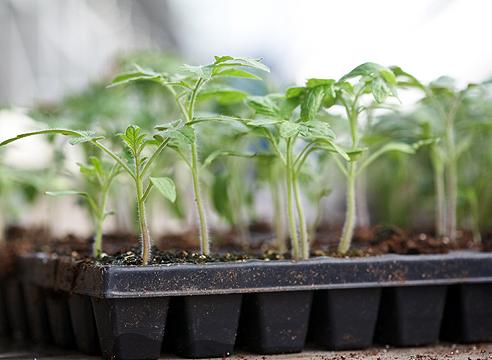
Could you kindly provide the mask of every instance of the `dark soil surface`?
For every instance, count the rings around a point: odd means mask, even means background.
[[[410,255],[446,253],[453,250],[492,251],[492,236],[485,236],[482,244],[475,244],[470,233],[460,232],[456,242],[451,242],[447,237],[434,237],[430,231],[418,231],[408,232],[393,226],[377,226],[369,228],[360,228],[356,230],[351,249],[347,254],[338,254],[337,247],[341,227],[321,227],[316,234],[316,238],[312,243],[312,256],[349,257],[365,257],[392,253]],[[196,263],[243,261],[251,259],[272,260],[291,259],[290,254],[281,252],[276,249],[273,235],[268,224],[260,223],[251,225],[250,231],[251,241],[247,242],[247,246],[237,240],[237,234],[233,231],[222,233],[212,233],[214,254],[210,256],[199,255],[195,233],[191,231],[180,234],[165,235],[155,241],[155,246],[153,250],[151,264]],[[10,239],[18,239],[5,243],[0,254],[0,271],[12,269],[14,256],[32,250],[71,256],[79,260],[89,258],[93,239],[84,239],[69,235],[61,239],[54,240],[46,230],[13,228],[7,233]],[[138,265],[142,263],[137,237],[130,234],[110,234],[105,237],[103,255],[97,262],[104,264]]]
[[[336,247],[338,238],[331,242],[329,237],[322,237],[324,233],[314,242],[311,256],[350,257],[363,257],[394,253],[410,255],[446,253],[453,250],[467,250],[484,251],[482,247],[474,243],[470,235],[461,233],[459,240],[452,244],[449,239],[445,237],[438,238],[422,233],[407,233],[397,227],[380,226],[368,229],[358,229],[353,241],[353,246],[347,254],[339,254]],[[167,249],[165,238],[160,240],[161,248],[153,247],[151,264],[192,263],[197,264],[201,263],[241,261],[253,259],[266,260],[280,260],[291,259],[290,253],[277,252],[272,244],[271,238],[265,237],[267,241],[262,241],[259,246],[244,248],[237,244],[232,237],[225,237],[212,256],[200,255],[191,244],[192,237],[188,233],[184,237],[174,236],[170,239],[186,245],[189,250],[160,250]],[[102,264],[129,265],[141,265],[140,248],[135,246],[110,255],[106,254],[96,262]]]

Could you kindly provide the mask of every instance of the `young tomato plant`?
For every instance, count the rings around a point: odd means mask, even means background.
[[[335,94],[333,86],[335,80],[309,79],[305,87],[300,87],[288,89],[285,95],[273,94],[261,97],[250,97],[248,103],[255,111],[258,117],[254,120],[245,121],[245,124],[255,129],[269,141],[274,152],[283,165],[286,179],[286,191],[287,213],[290,234],[292,255],[294,259],[305,259],[309,257],[310,249],[308,229],[301,201],[299,178],[302,166],[313,151],[324,149],[338,153],[348,160],[347,154],[334,143],[335,136],[328,123],[318,119],[318,114],[323,104],[333,102]],[[296,145],[301,145],[301,150],[296,150]],[[297,216],[297,221],[294,215],[294,205]],[[299,235],[297,231],[297,223],[299,224]],[[300,106],[300,112],[294,111]]]
[[[135,187],[135,193],[137,204],[139,226],[142,243],[142,250],[141,254],[143,265],[147,265],[150,260],[152,243],[146,217],[145,203],[149,196],[151,191],[154,186],[158,189],[160,193],[170,200],[174,202],[176,195],[174,182],[170,178],[164,177],[150,177],[150,172],[152,165],[168,144],[170,138],[164,138],[161,136],[157,136],[153,139],[149,139],[149,134],[143,133],[139,127],[134,125],[129,125],[123,134],[119,135],[131,156],[129,162],[124,154],[120,156],[100,142],[103,138],[90,131],[77,131],[65,129],[50,129],[20,134],[14,138],[8,139],[0,143],[0,147],[6,145],[12,142],[26,137],[43,134],[60,135],[71,137],[70,144],[90,143],[107,155],[133,180]],[[152,145],[154,149],[147,153],[146,148]]]
[[[163,136],[178,140],[182,144],[187,144],[188,156],[182,155],[191,170],[195,203],[199,221],[199,233],[201,254],[210,254],[210,244],[205,210],[201,187],[200,173],[201,165],[198,152],[198,141],[194,125],[204,121],[216,120],[216,117],[205,117],[199,118],[196,114],[196,104],[201,95],[208,97],[234,95],[237,91],[220,85],[219,81],[225,77],[237,77],[251,79],[261,79],[245,69],[251,69],[265,71],[270,71],[267,67],[257,60],[245,58],[226,56],[216,56],[211,64],[199,66],[183,65],[181,71],[176,74],[159,73],[154,71],[143,69],[137,66],[136,71],[119,75],[115,78],[110,86],[120,85],[135,81],[151,81],[159,83],[172,95],[179,110],[181,119],[173,123],[157,127],[162,132]]]
[[[459,191],[458,166],[460,157],[471,147],[475,134],[484,129],[483,125],[488,125],[488,114],[483,112],[484,90],[479,84],[470,84],[461,89],[457,88],[453,79],[444,76],[426,85],[399,68],[394,68],[395,73],[404,85],[413,87],[421,91],[425,97],[417,104],[416,113],[425,137],[439,139],[431,144],[430,153],[436,197],[436,235],[448,237],[451,241],[455,241],[457,236],[457,212]],[[469,194],[465,198],[474,202],[469,190],[463,193]]]
[[[369,109],[382,108],[388,97],[398,97],[396,88],[398,84],[396,77],[392,70],[374,63],[365,63],[355,68],[339,80],[335,86],[336,90],[336,102],[344,108],[349,127],[351,144],[347,152],[351,158],[345,165],[337,159],[337,164],[347,179],[346,212],[346,216],[338,249],[340,253],[344,254],[349,250],[356,222],[356,210],[357,206],[356,189],[356,182],[359,175],[374,161],[386,152],[393,151],[398,151],[410,154],[415,154],[415,146],[399,142],[388,142],[369,154],[369,149],[361,143],[363,128],[362,114]],[[363,103],[363,96],[370,93],[375,102]]]
[[[114,180],[121,170],[121,166],[117,163],[110,165],[103,162],[97,157],[91,156],[89,159],[91,164],[78,164],[81,172],[85,179],[86,183],[86,191],[78,191],[74,190],[62,191],[49,191],[45,194],[52,196],[70,196],[74,195],[84,197],[87,203],[95,229],[95,235],[93,247],[93,257],[99,257],[102,252],[103,224],[107,216],[113,213],[107,210],[107,202],[109,193]]]
[[[253,211],[252,207],[254,197],[252,187],[254,179],[250,159],[241,159],[237,157],[250,158],[257,154],[248,151],[249,145],[248,131],[240,124],[232,123],[228,126],[216,126],[215,122],[201,127],[202,140],[201,145],[201,151],[203,155],[202,169],[204,182],[208,188],[212,204],[217,214],[229,224],[236,232],[239,243],[245,249],[249,248],[251,239],[249,228]]]
[[[272,208],[272,216],[273,228],[275,239],[275,247],[279,252],[284,253],[287,251],[287,241],[288,235],[287,224],[285,220],[285,214],[283,180],[285,177],[283,172],[284,166],[281,162],[278,157],[274,155],[258,157],[255,164],[257,175],[260,181],[264,182],[269,190],[271,196]],[[266,142],[262,138],[260,145]]]
[[[323,199],[329,196],[332,191],[327,181],[327,179],[330,174],[332,164],[327,157],[331,154],[323,152],[316,155],[313,160],[303,168],[300,175],[301,184],[306,184],[305,189],[306,198],[314,211],[313,219],[308,227],[309,237],[311,244],[316,238],[317,230],[321,223],[324,215],[323,203]]]
[[[38,197],[42,190],[48,183],[52,183],[54,179],[54,173],[48,169],[44,169],[32,171],[23,169],[18,169],[2,163],[0,159],[0,244],[4,239],[5,231],[8,226],[17,222],[27,207],[32,205]]]

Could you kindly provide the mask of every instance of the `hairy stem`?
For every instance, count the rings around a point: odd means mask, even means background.
[[[367,193],[367,177],[365,172],[361,172],[357,178],[356,185],[356,189],[357,207],[356,211],[357,217],[357,225],[361,227],[370,227],[370,217],[368,204]]]
[[[140,171],[140,160],[137,155],[135,158],[135,180],[137,199],[137,206],[139,225],[141,237],[142,245],[142,257],[143,265],[148,265],[150,259],[152,242],[149,231],[146,218],[145,202],[144,197],[143,186],[143,182]]]
[[[291,169],[291,173],[296,206],[296,210],[298,215],[299,221],[300,239],[301,249],[301,253],[302,259],[308,259],[310,250],[309,249],[309,241],[307,229],[306,222],[302,206],[298,181],[297,177],[297,173]]]
[[[243,249],[247,249],[250,243],[251,236],[248,224],[248,216],[245,205],[243,205],[241,187],[238,176],[240,177],[242,175],[240,171],[240,163],[234,160],[229,162],[229,165],[232,171],[235,176],[230,176],[230,200],[233,211],[234,221],[238,231],[240,244]]]
[[[471,221],[471,225],[473,237],[473,240],[475,244],[479,245],[482,243],[482,239],[480,231],[480,213],[478,203],[478,201],[475,193],[473,193],[469,200],[470,207]]]
[[[202,254],[206,255],[210,255],[210,244],[208,232],[207,223],[204,207],[201,194],[199,175],[199,169],[200,167],[198,157],[197,145],[196,140],[191,144],[191,162],[190,166],[192,174],[194,194],[194,197],[199,220],[199,231],[200,249]],[[197,96],[200,88],[205,82],[203,79],[198,79],[190,95],[190,97],[187,109],[178,98],[175,99],[188,124],[194,120],[194,110]]]
[[[345,174],[347,179],[346,211],[346,215],[341,237],[338,248],[339,253],[345,254],[350,248],[356,221],[356,191],[355,184],[358,170],[355,159],[348,164]],[[351,132],[352,144],[352,148],[357,148],[359,140],[357,134],[357,120],[358,115],[357,110],[357,102],[362,91],[361,89],[350,107],[345,104],[344,105],[347,115]]]
[[[316,209],[316,215],[314,219],[309,228],[309,236],[310,246],[313,244],[316,239],[317,235],[317,230],[320,225],[321,221],[323,217],[323,212],[324,214],[322,203],[322,199],[321,199],[317,202]]]
[[[297,260],[299,257],[299,248],[296,221],[294,217],[292,195],[293,190],[292,175],[291,177],[293,164],[292,155],[292,143],[291,139],[288,139],[287,142],[286,170],[287,186],[287,212],[290,230],[291,245],[292,251],[292,257]]]
[[[455,158],[454,144],[454,140],[451,140],[448,146],[450,157],[446,171],[447,177],[447,192],[448,196],[447,207],[447,217],[446,232],[449,237],[451,241],[455,241],[457,234],[457,216],[456,212],[458,191],[457,190],[458,183],[457,174],[457,166]]]
[[[341,254],[345,254],[350,248],[356,221],[356,202],[355,191],[356,169],[356,163],[352,162],[348,164],[347,181],[347,203],[346,216],[341,238],[338,248],[338,250]]]
[[[101,255],[102,251],[103,224],[105,219],[105,212],[109,188],[110,187],[102,189],[99,201],[99,211],[97,215],[95,239],[93,247],[93,256],[98,257]]]
[[[199,178],[199,174],[198,155],[196,142],[191,145],[191,168],[193,181],[194,197],[197,211],[199,219],[199,229],[200,249],[202,254],[206,255],[210,255],[210,245],[208,233],[206,217],[201,195]]]
[[[275,234],[275,239],[277,248],[279,252],[283,253],[287,250],[286,243],[286,236],[284,228],[284,223],[282,220],[282,210],[281,199],[279,189],[279,185],[276,180],[273,169],[276,167],[272,164],[270,167],[270,178],[269,180],[272,199],[273,207],[273,215]]]
[[[442,162],[437,157],[435,146],[434,144],[432,151],[434,153],[432,157],[432,164],[434,175],[434,184],[436,195],[436,203],[435,208],[436,214],[435,223],[436,231],[436,235],[440,237],[446,235],[446,230],[447,218],[446,209],[445,186],[443,166]]]

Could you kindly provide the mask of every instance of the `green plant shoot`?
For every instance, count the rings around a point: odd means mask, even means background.
[[[81,196],[86,200],[88,207],[95,229],[95,235],[92,253],[94,257],[98,257],[102,254],[103,225],[106,217],[114,213],[107,210],[107,203],[110,190],[114,180],[120,172],[121,168],[117,162],[110,166],[96,157],[92,156],[89,159],[91,164],[78,164],[81,172],[86,180],[86,191],[76,191],[72,190],[64,191],[49,191],[45,194],[52,196]]]
[[[374,63],[364,63],[343,76],[335,85],[336,93],[336,102],[344,108],[349,127],[351,143],[348,152],[350,159],[345,165],[337,159],[337,164],[347,179],[346,215],[338,250],[342,254],[346,253],[350,248],[356,222],[356,208],[357,204],[356,191],[356,181],[358,176],[374,161],[382,155],[390,151],[398,151],[410,154],[415,154],[416,147],[405,143],[397,142],[389,142],[369,154],[366,153],[370,150],[361,143],[362,131],[361,115],[370,108],[383,107],[388,97],[397,97],[397,88],[398,84],[395,74],[390,69]],[[364,94],[371,94],[376,104],[363,102]],[[355,83],[351,82],[356,79]]]
[[[160,126],[156,128],[162,131],[162,135],[176,140],[183,144],[187,144],[189,156],[183,156],[190,169],[193,183],[194,196],[199,223],[199,229],[200,249],[202,254],[210,254],[210,243],[204,201],[202,194],[200,175],[201,164],[198,151],[198,141],[194,125],[207,119],[198,119],[196,112],[196,102],[201,97],[225,97],[238,95],[238,91],[216,83],[225,77],[235,77],[260,80],[258,76],[245,69],[251,69],[269,72],[268,68],[258,60],[240,57],[222,56],[216,56],[211,64],[198,66],[183,65],[177,74],[160,73],[150,70],[146,70],[137,66],[135,71],[119,75],[115,78],[110,86],[122,85],[135,81],[151,81],[159,83],[173,96],[182,118],[171,125]],[[213,116],[207,120],[214,120]]]
[[[141,254],[143,265],[149,264],[151,256],[151,252],[152,242],[147,222],[146,215],[145,202],[148,198],[154,185],[160,193],[171,201],[175,201],[176,195],[174,182],[170,178],[164,177],[150,177],[150,171],[154,162],[166,147],[170,139],[157,136],[153,139],[149,139],[149,135],[143,132],[138,126],[130,125],[120,137],[130,153],[131,157],[130,162],[127,161],[125,156],[120,156],[100,142],[105,137],[97,136],[93,131],[77,131],[65,129],[49,129],[20,134],[13,138],[8,139],[0,143],[0,147],[23,138],[31,136],[44,134],[51,135],[63,135],[71,138],[69,142],[72,145],[84,143],[90,143],[107,155],[133,180],[135,187],[135,193],[137,204],[139,229],[142,243],[142,247]],[[146,148],[151,145],[154,147],[152,152],[145,153]]]
[[[334,143],[335,135],[327,122],[321,121],[316,117],[323,104],[333,102],[334,97],[333,86],[334,80],[309,79],[305,87],[300,87],[288,89],[285,95],[273,94],[262,97],[251,97],[248,102],[251,108],[255,110],[258,118],[254,120],[245,121],[245,124],[255,129],[269,141],[274,152],[284,166],[286,181],[286,191],[287,213],[291,243],[292,258],[297,259],[308,259],[310,252],[310,246],[308,228],[302,207],[299,180],[300,171],[306,160],[313,151],[320,150],[327,150],[339,153],[343,157],[348,158],[347,154]],[[302,147],[300,151],[296,151],[295,146],[298,140],[302,140]],[[300,114],[294,111],[300,106]],[[294,209],[297,214],[297,221],[294,215]],[[299,224],[299,235],[297,231],[297,223]]]

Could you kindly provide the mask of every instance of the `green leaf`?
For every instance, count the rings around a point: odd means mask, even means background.
[[[282,95],[273,94],[265,96],[252,96],[248,98],[247,103],[251,108],[255,110],[256,113],[265,116],[273,118],[280,118],[281,114],[278,102]]]
[[[379,73],[384,80],[389,84],[394,86],[397,85],[397,81],[394,73],[389,69],[385,67],[382,67],[379,72]]]
[[[356,77],[361,77],[361,78],[357,86],[363,88],[365,92],[371,92],[373,95],[376,102],[381,103],[389,96],[397,97],[397,92],[395,87],[397,84],[397,80],[395,74],[390,69],[374,63],[365,63],[355,68],[347,74],[342,77],[339,82],[340,84]],[[340,90],[340,85],[337,86]]]
[[[242,101],[248,96],[245,92],[228,87],[219,85],[214,85],[200,91],[198,98],[200,100],[207,100],[214,99],[218,101],[219,103],[224,105],[237,103]]]
[[[283,120],[276,119],[272,118],[259,118],[257,119],[249,120],[244,123],[247,125],[253,127],[267,127],[269,126],[278,124],[283,122]]]
[[[464,153],[471,147],[473,143],[473,139],[472,135],[465,136],[462,140],[457,143],[455,153],[456,158],[458,158]]]
[[[104,139],[104,137],[102,136],[97,136],[95,132],[93,131],[79,131],[80,135],[81,136],[71,138],[69,141],[69,144],[74,145],[82,143],[84,143],[96,140]]]
[[[87,197],[88,195],[88,193],[79,191],[68,190],[66,191],[48,191],[44,193],[47,195],[56,197],[67,196],[72,196],[74,195]]]
[[[105,172],[104,170],[101,162],[97,157],[91,156],[89,159],[97,175],[102,179],[104,178]]]
[[[225,67],[246,67],[259,70],[266,72],[270,72],[269,68],[261,62],[261,59],[255,59],[243,57],[221,56],[215,56],[215,60],[213,64],[217,72],[221,69]]]
[[[318,138],[327,139],[335,139],[335,134],[331,128],[331,127],[327,122],[319,121],[314,120],[306,124],[306,129],[301,135],[305,137],[308,137],[316,139]]]
[[[95,132],[89,131],[78,131],[63,129],[53,128],[55,129],[48,129],[19,134],[16,137],[7,139],[0,143],[0,146],[3,146],[18,140],[24,138],[36,135],[49,134],[62,135],[74,138],[71,140],[78,140],[77,142],[75,141],[69,143],[73,144],[95,140],[103,139],[104,137],[95,135]]]
[[[131,82],[143,80],[150,81],[156,81],[160,82],[164,79],[164,75],[158,73],[151,70],[145,70],[137,65],[135,65],[136,69],[135,71],[123,73],[116,76],[108,87],[113,87],[123,85]]]
[[[301,104],[301,121],[308,122],[315,119],[319,111],[323,101],[325,94],[325,90],[324,86],[315,86],[317,87],[307,88],[306,93],[304,100]]]
[[[259,77],[240,68],[249,68],[269,72],[269,69],[257,59],[252,59],[240,57],[222,56],[216,56],[213,63],[205,65],[194,66],[185,64],[179,68],[187,77],[191,77],[196,79],[200,78],[207,81],[215,77],[222,77],[226,76],[233,77],[239,77],[253,79],[259,79]]]
[[[219,173],[214,177],[212,187],[212,202],[214,207],[218,214],[226,220],[231,224],[235,223],[234,222],[233,209],[232,211],[229,196],[229,176],[225,173]]]
[[[405,153],[410,154],[414,154],[415,152],[415,147],[412,145],[404,143],[398,142],[392,142],[383,146],[380,150],[385,152],[392,151],[396,151]]]
[[[157,126],[156,129],[161,130],[161,136],[169,138],[175,140],[180,143],[189,145],[193,144],[196,140],[196,136],[195,131],[193,128],[182,121],[178,121],[173,123],[168,126],[166,125]]]
[[[375,100],[379,103],[380,103],[384,102],[386,98],[392,94],[391,90],[381,78],[375,78],[371,83],[371,90],[373,94]]]
[[[290,138],[295,136],[298,135],[300,129],[300,125],[297,123],[292,122],[288,121],[285,121],[280,124],[279,129],[280,136],[284,138]]]
[[[285,97],[288,99],[304,96],[306,89],[303,87],[294,87],[287,89]]]
[[[152,183],[164,197],[172,202],[176,201],[176,189],[173,180],[167,177],[150,177],[150,180]]]
[[[331,79],[325,79],[311,78],[306,81],[306,87],[308,88],[312,88],[320,86],[332,86],[334,83],[335,85],[335,80]]]
[[[412,144],[412,145],[406,143],[398,142],[391,142],[386,144],[372,154],[363,161],[357,171],[361,172],[374,161],[384,154],[388,152],[395,151],[404,153],[409,154],[415,154],[416,150],[416,146]]]
[[[248,152],[231,151],[225,150],[216,150],[209,154],[202,163],[202,168],[206,168],[208,166],[216,159],[221,156],[229,156],[240,157],[251,158],[256,156],[256,153]]]
[[[308,122],[314,120],[322,106],[329,107],[335,103],[336,94],[335,87],[335,80],[331,79],[321,79],[313,78],[307,80],[305,89],[301,103],[301,120],[304,122]]]
[[[201,166],[204,168],[208,167],[217,157],[221,156],[222,151],[220,150],[216,150],[209,154],[203,161]]]
[[[164,131],[165,130],[179,128],[183,126],[184,126],[185,122],[183,120],[179,119],[164,124],[158,125],[155,126],[155,129],[160,131]]]
[[[203,122],[209,122],[213,121],[220,122],[231,122],[235,121],[236,122],[243,123],[250,120],[250,119],[243,118],[234,116],[231,116],[216,114],[213,115],[197,116],[193,118],[194,119],[186,124],[190,125],[195,124]]]
[[[212,77],[213,65],[200,65],[196,66],[184,64],[184,65],[180,66],[180,71],[185,73],[186,74],[194,75],[195,77],[205,79],[209,79]]]
[[[109,216],[111,216],[116,214],[116,212],[111,210],[112,211],[108,211],[104,212],[103,219],[105,219]]]
[[[226,69],[216,73],[216,76],[220,76],[235,77],[252,79],[256,80],[260,80],[262,79],[258,76],[244,70],[232,68],[227,68],[229,69]]]
[[[284,98],[280,101],[280,105],[279,103],[281,117],[286,120],[287,120],[291,118],[294,111],[300,104],[302,99],[301,97],[296,97],[294,98]]]
[[[358,66],[342,77],[339,82],[343,82],[350,79],[361,76],[366,77],[374,78],[381,77],[387,82],[391,84],[396,85],[396,79],[394,75],[391,70],[380,65],[372,62],[368,62]]]
[[[394,74],[396,77],[397,82],[398,86],[404,87],[417,88],[421,90],[425,90],[425,86],[416,78],[412,75],[405,71],[400,67],[396,66],[393,66],[389,68]]]
[[[76,164],[78,165],[81,173],[88,178],[91,179],[97,176],[95,170],[93,166],[89,166],[85,164],[79,163]]]
[[[354,87],[350,82],[346,81],[340,81],[336,83],[334,87],[337,92],[343,92],[349,94],[353,94],[354,92]]]
[[[447,91],[454,92],[456,89],[456,81],[452,78],[448,76],[442,76],[437,79],[433,81],[429,84],[429,87],[434,91],[438,91],[442,90],[442,91],[446,90]]]
[[[284,96],[280,94],[270,94],[265,96],[252,96],[248,98],[247,104],[255,110],[256,114],[262,115],[270,118],[287,120],[291,117],[293,112],[299,104],[299,98],[290,98],[288,99]]]
[[[346,152],[350,160],[351,161],[355,161],[359,159],[368,149],[366,148],[354,148],[352,149],[346,151]]]
[[[134,156],[138,157],[145,146],[146,142],[146,134],[143,134],[139,126],[133,125],[129,125],[126,130],[124,134],[120,134],[121,138],[132,152]]]

